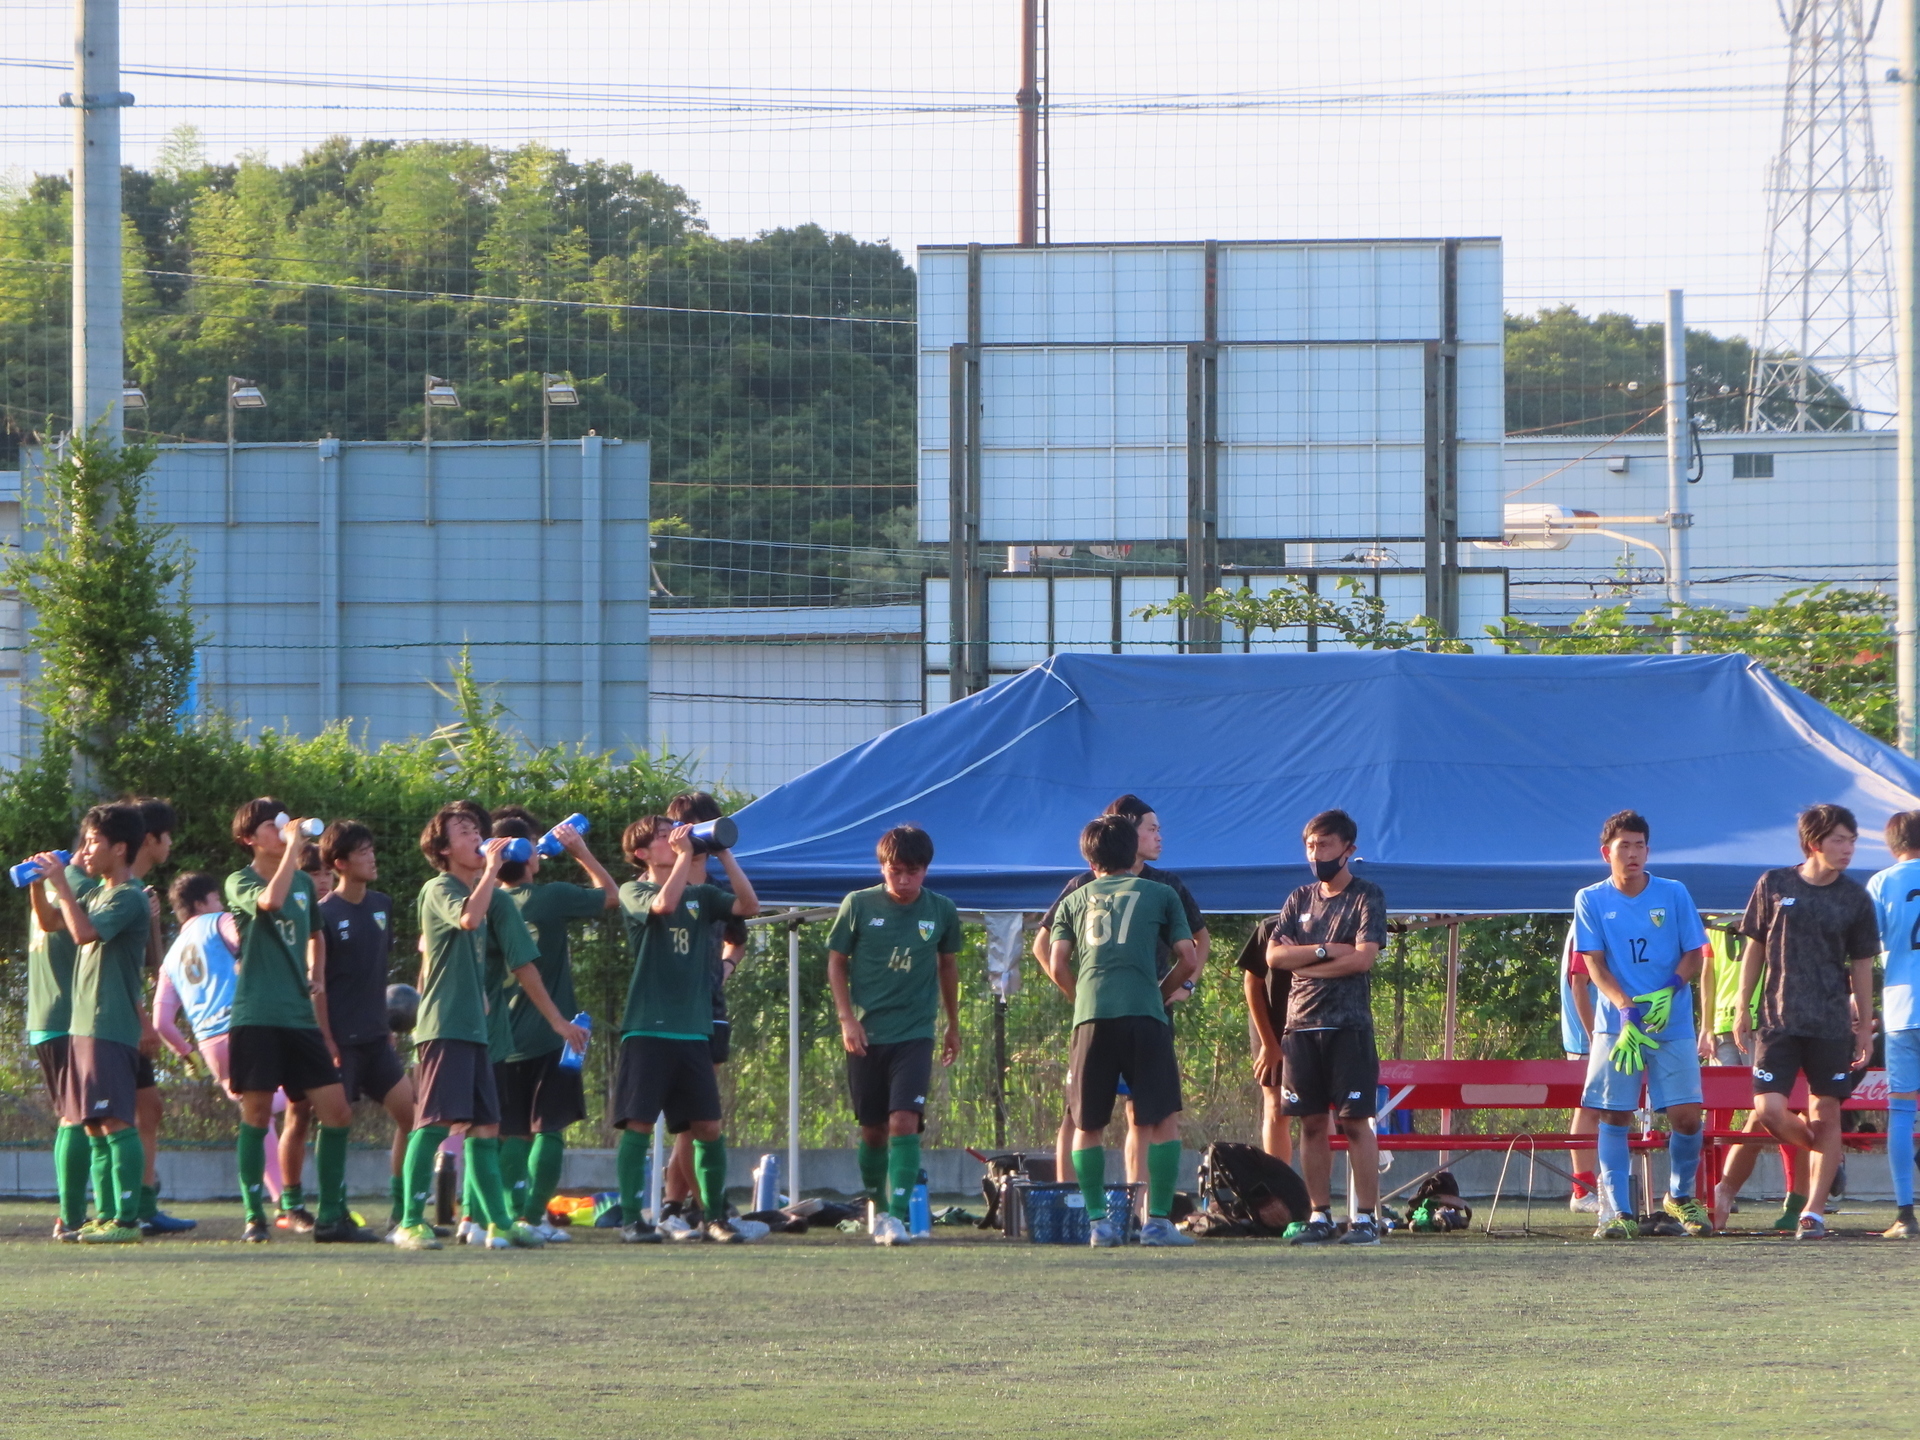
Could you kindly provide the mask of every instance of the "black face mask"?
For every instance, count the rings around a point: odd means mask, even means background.
[[[1329,883],[1338,877],[1346,863],[1346,856],[1330,860],[1318,860],[1312,864],[1317,877],[1320,881]]]

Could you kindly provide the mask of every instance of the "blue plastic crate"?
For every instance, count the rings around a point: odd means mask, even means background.
[[[1022,1187],[1023,1224],[1030,1241],[1037,1244],[1087,1245],[1090,1238],[1090,1223],[1078,1185],[1054,1184],[1030,1184]],[[1135,1218],[1139,1202],[1144,1193],[1144,1185],[1113,1184],[1106,1187],[1109,1218],[1124,1219],[1127,1239],[1132,1239],[1137,1230]]]

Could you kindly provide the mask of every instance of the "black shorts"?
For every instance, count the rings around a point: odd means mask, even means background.
[[[417,1048],[415,1126],[465,1124],[475,1126],[497,1125],[501,1117],[494,1070],[486,1043],[438,1038],[420,1042]]]
[[[89,1036],[69,1036],[70,1053],[66,1077],[65,1110],[82,1123],[112,1119],[131,1125],[136,1121],[136,1096],[139,1053],[136,1048],[117,1041]]]
[[[565,1050],[555,1050],[541,1056],[505,1062],[495,1067],[502,1135],[521,1137],[539,1133],[560,1134],[570,1125],[586,1117],[582,1070],[559,1065]]]
[[[284,1090],[290,1100],[303,1100],[309,1091],[340,1083],[340,1077],[319,1029],[254,1025],[234,1026],[229,1032],[229,1071],[232,1089],[242,1093]]]
[[[349,1104],[364,1098],[379,1104],[406,1075],[390,1037],[377,1036],[370,1039],[337,1043],[340,1054],[339,1074]]]
[[[731,1030],[730,1021],[722,1018],[715,1018],[709,1044],[711,1060],[716,1065],[726,1063],[730,1056],[730,1040]]]
[[[1801,1072],[1807,1076],[1809,1094],[1844,1100],[1851,1095],[1859,1077],[1851,1070],[1854,1046],[1852,1039],[1832,1039],[1794,1035],[1782,1032],[1762,1031],[1756,1038],[1756,1053],[1752,1069],[1754,1093],[1789,1094]]]
[[[1342,1119],[1372,1118],[1377,1111],[1378,1061],[1372,1028],[1349,1027],[1334,1029],[1289,1030],[1282,1035],[1283,1080],[1282,1087],[1285,1114],[1292,1116],[1324,1115],[1331,1109]]]
[[[50,1102],[60,1123],[69,1125],[80,1123],[81,1115],[69,1111],[68,1076],[71,1065],[71,1036],[59,1035],[41,1042],[34,1047]]]
[[[681,1040],[631,1035],[622,1041],[616,1076],[613,1119],[617,1127],[632,1122],[651,1124],[664,1112],[669,1133],[676,1134],[688,1130],[694,1122],[719,1121],[722,1117],[721,1101],[708,1039]]]
[[[148,1056],[136,1051],[137,1060],[136,1067],[136,1089],[149,1089],[157,1087],[158,1081],[154,1061]]]
[[[1103,1131],[1111,1119],[1121,1082],[1124,1078],[1131,1101],[1134,1124],[1143,1126],[1156,1124],[1183,1109],[1178,1066],[1170,1027],[1161,1018],[1135,1015],[1085,1021],[1075,1028],[1071,1044],[1068,1083],[1069,1108],[1078,1130]]]
[[[869,1044],[865,1056],[847,1056],[847,1080],[856,1123],[863,1127],[886,1127],[891,1112],[910,1111],[921,1116],[920,1130],[924,1131],[924,1110],[932,1072],[934,1040],[930,1037],[886,1044]]]

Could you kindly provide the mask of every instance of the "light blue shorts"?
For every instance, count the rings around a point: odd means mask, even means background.
[[[1621,1073],[1612,1066],[1612,1050],[1619,1036],[1602,1032],[1593,1035],[1582,1105],[1591,1110],[1630,1112],[1639,1108],[1643,1080],[1652,1110],[1664,1110],[1675,1105],[1702,1103],[1703,1096],[1695,1036],[1684,1034],[1661,1040],[1659,1049],[1645,1052],[1646,1070],[1641,1074]]]
[[[1920,1091],[1920,1028],[1889,1031],[1885,1037],[1885,1058],[1889,1093],[1895,1095]]]

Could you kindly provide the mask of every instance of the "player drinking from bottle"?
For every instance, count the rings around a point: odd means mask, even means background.
[[[507,1009],[513,1044],[496,1073],[500,1101],[502,1170],[512,1202],[518,1185],[519,1218],[535,1227],[549,1243],[570,1241],[570,1231],[550,1224],[546,1208],[559,1187],[567,1126],[587,1117],[581,1068],[561,1064],[567,1047],[537,1006],[528,987],[517,985],[508,992]],[[562,823],[551,834],[594,883],[588,886],[557,880],[536,884],[544,863],[537,849],[529,861],[503,863],[500,873],[503,894],[516,906],[538,950],[537,973],[556,1013],[570,1017],[578,1012],[570,949],[570,928],[574,922],[602,914],[618,904],[618,885],[576,829]],[[495,813],[495,836],[541,834],[530,816]]]
[[[658,1243],[660,1232],[641,1218],[655,1120],[664,1113],[670,1134],[690,1129],[706,1226],[700,1234],[717,1243],[738,1243],[744,1238],[725,1216],[726,1167],[720,1096],[711,1056],[712,1012],[710,949],[713,921],[728,916],[746,920],[759,912],[758,897],[729,849],[718,856],[732,890],[694,881],[703,866],[687,825],[676,826],[664,816],[649,816],[627,826],[621,848],[639,874],[619,891],[633,966],[624,1014],[615,1091],[614,1124],[623,1131],[615,1159],[627,1243]]]
[[[1882,1233],[1888,1239],[1920,1239],[1914,1213],[1916,1100],[1920,1100],[1920,1007],[1916,1007],[1916,985],[1920,985],[1920,810],[1895,813],[1886,824],[1885,841],[1896,862],[1872,877],[1866,887],[1877,914],[1885,967],[1882,1003],[1886,1067],[1889,1090],[1887,1152],[1898,1213],[1894,1225]]]
[[[884,833],[876,848],[884,884],[845,896],[828,939],[828,974],[846,1052],[848,1086],[860,1134],[859,1161],[864,1186],[877,1203],[872,1233],[878,1245],[909,1243],[909,1204],[920,1169],[920,1136],[932,1070],[936,1010],[945,1008],[947,1023],[940,1061],[950,1067],[960,1052],[957,961],[962,931],[954,902],[923,887],[935,847],[924,829],[901,825]]]
[[[1735,1014],[1735,1043],[1752,1051],[1755,1110],[1765,1128],[1780,1142],[1806,1147],[1813,1152],[1805,1206],[1795,1229],[1797,1239],[1820,1239],[1827,1235],[1823,1212],[1841,1161],[1841,1108],[1873,1049],[1872,983],[1880,936],[1874,902],[1845,872],[1857,844],[1857,823],[1851,811],[1834,803],[1813,806],[1798,817],[1803,864],[1766,871],[1757,882],[1739,927],[1748,942],[1743,952],[1740,995],[1763,985],[1758,1034],[1744,1005]],[[1805,1120],[1791,1112],[1786,1101],[1801,1073],[1806,1075],[1810,1106]]]
[[[1650,826],[1638,813],[1624,810],[1605,820],[1599,846],[1610,867],[1609,878],[1578,892],[1575,903],[1575,943],[1595,992],[1594,1017],[1583,1107],[1600,1113],[1597,1144],[1600,1176],[1611,1210],[1596,1229],[1595,1238],[1634,1238],[1642,1233],[1632,1203],[1629,1127],[1645,1081],[1648,1103],[1669,1117],[1669,1187],[1661,1209],[1686,1235],[1711,1235],[1712,1219],[1693,1193],[1702,1146],[1702,1095],[1691,986],[1706,956],[1706,930],[1685,886],[1647,873]]]
[[[1107,1216],[1104,1137],[1123,1080],[1130,1091],[1134,1123],[1146,1145],[1149,1214],[1139,1240],[1145,1246],[1181,1246],[1194,1241],[1173,1226],[1170,1215],[1179,1162],[1180,1077],[1166,1007],[1173,993],[1197,973],[1201,964],[1179,896],[1167,886],[1130,873],[1137,856],[1138,831],[1127,818],[1109,814],[1087,824],[1079,846],[1096,879],[1066,896],[1056,907],[1046,970],[1074,1006],[1068,1094],[1076,1126],[1072,1162],[1091,1227],[1090,1244],[1102,1248],[1122,1244],[1125,1221]],[[1162,980],[1157,973],[1157,951],[1163,943],[1173,950],[1177,962]]]
[[[47,860],[40,862],[40,876],[28,888],[31,906],[27,975],[27,1020],[29,1044],[33,1047],[47,1093],[58,1122],[53,1147],[58,1212],[51,1236],[55,1241],[77,1242],[86,1223],[92,1162],[90,1142],[81,1117],[68,1108],[68,1075],[71,1064],[71,1025],[73,968],[78,949],[51,894],[51,866],[63,870],[71,893],[82,900],[98,883],[81,868],[46,851]]]

